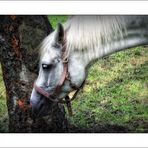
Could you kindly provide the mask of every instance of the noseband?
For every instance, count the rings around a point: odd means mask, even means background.
[[[51,101],[56,103],[60,103],[68,105],[67,106],[69,115],[71,116],[73,113],[72,114],[71,101],[73,101],[74,100],[81,87],[82,87],[84,83],[78,88],[73,84],[72,83],[69,75],[68,68],[68,61],[67,57],[65,60],[64,57],[65,56],[63,56],[66,51],[66,45],[64,42],[62,49],[62,55],[63,71],[61,77],[58,83],[57,84],[56,88],[55,88],[53,93],[52,94],[46,91],[42,88],[37,86],[35,82],[34,85],[34,89],[39,93],[50,100]],[[65,98],[62,99],[59,99],[55,96],[59,96],[58,95],[60,92],[61,88],[63,85],[66,79],[67,80],[70,82],[70,86],[75,90],[76,90],[74,94],[70,100],[70,98],[68,94]]]

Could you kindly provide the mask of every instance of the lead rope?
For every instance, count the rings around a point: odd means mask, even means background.
[[[72,105],[71,104],[71,100],[69,96],[67,95],[65,98],[67,108],[69,116],[73,116]]]
[[[71,99],[68,94],[65,98],[65,100],[60,100],[59,103],[66,104],[69,116],[73,116],[72,106],[71,103],[76,97],[81,88],[84,86],[85,80],[81,85],[76,91],[72,97]]]

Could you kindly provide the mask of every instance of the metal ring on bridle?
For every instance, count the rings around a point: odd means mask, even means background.
[[[68,58],[66,58],[61,62],[65,63],[68,63]]]

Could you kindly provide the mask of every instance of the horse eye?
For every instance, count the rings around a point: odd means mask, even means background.
[[[47,70],[51,69],[52,65],[50,64],[42,64],[42,68]]]

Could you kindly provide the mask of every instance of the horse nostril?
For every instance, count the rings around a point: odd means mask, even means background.
[[[31,104],[30,102],[32,108],[31,109],[31,116],[32,118],[36,118],[40,117],[40,116],[44,110],[44,106],[45,104],[43,99],[41,100],[37,103],[35,104],[31,101],[30,100]]]
[[[43,109],[44,104],[43,100],[42,102],[40,102],[38,109],[39,111]]]
[[[49,84],[47,83],[44,85],[47,87],[49,87]]]
[[[29,105],[30,105],[30,99],[28,99],[27,101],[26,99],[26,104]]]

